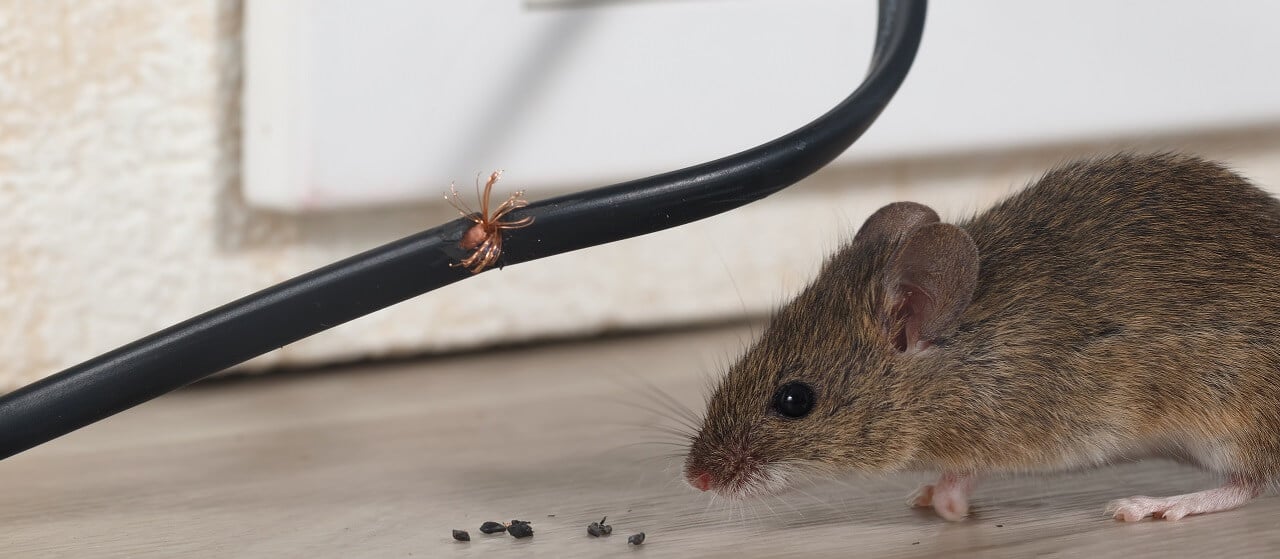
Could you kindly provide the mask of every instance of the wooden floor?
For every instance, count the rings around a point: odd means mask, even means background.
[[[1168,523],[1119,524],[1100,514],[1106,500],[1136,494],[1173,494],[1207,487],[1215,481],[1193,470],[1162,463],[1135,464],[1076,476],[991,480],[979,487],[972,519],[952,524],[905,506],[905,496],[923,476],[838,480],[734,509],[685,487],[678,479],[675,438],[660,427],[672,426],[657,390],[697,408],[709,379],[750,335],[745,329],[718,329],[506,351],[479,355],[198,385],[0,463],[0,557],[588,557],[773,557],[794,555],[860,557],[1257,557],[1280,554],[1280,499],[1265,497],[1238,511]],[[531,520],[536,535],[526,540],[477,532],[482,521]],[[615,531],[611,538],[589,538],[584,526],[606,514]],[[648,537],[642,548],[629,549],[625,536],[642,530]],[[451,529],[470,530],[471,543],[452,542]]]

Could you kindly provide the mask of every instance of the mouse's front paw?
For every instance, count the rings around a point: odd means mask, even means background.
[[[969,508],[967,500],[967,496],[958,492],[939,492],[935,490],[933,496],[933,507],[936,513],[943,518],[949,521],[959,521],[964,519],[968,514]]]
[[[969,509],[968,498],[973,486],[973,476],[950,474],[944,474],[936,484],[928,484],[922,485],[909,496],[908,502],[909,506],[924,508],[932,507],[939,516],[950,521],[958,521],[964,519],[968,514]]]
[[[913,492],[908,497],[907,505],[918,508],[928,508],[932,506],[934,487],[932,484],[922,484]]]

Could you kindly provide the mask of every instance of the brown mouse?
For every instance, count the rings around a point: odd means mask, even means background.
[[[981,215],[955,225],[945,223],[927,206],[908,202],[887,205],[869,218],[851,242],[828,259],[814,282],[776,313],[761,336],[729,370],[709,399],[706,415],[686,457],[684,473],[691,486],[737,499],[784,489],[797,475],[940,470],[940,481],[922,487],[911,499],[953,521],[968,515],[968,496],[981,475],[1074,470],[1147,457],[1169,457],[1221,475],[1226,483],[1219,488],[1164,498],[1136,497],[1110,502],[1108,513],[1132,522],[1150,516],[1172,520],[1242,506],[1280,478],[1280,202],[1223,166],[1190,155],[1120,155],[1063,165]]]

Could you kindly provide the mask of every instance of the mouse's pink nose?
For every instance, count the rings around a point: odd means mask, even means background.
[[[704,472],[697,476],[690,479],[690,484],[694,487],[702,491],[708,491],[711,487],[711,478],[710,474]]]

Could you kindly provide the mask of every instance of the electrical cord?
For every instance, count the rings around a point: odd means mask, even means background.
[[[293,278],[195,317],[0,397],[0,459],[6,458],[252,358],[327,329],[473,275],[454,264],[469,255],[458,244],[473,222],[459,219]],[[501,265],[510,265],[658,231],[712,216],[773,194],[820,169],[849,147],[878,117],[907,75],[920,43],[926,8],[926,0],[880,0],[875,51],[865,81],[847,98],[816,120],[778,139],[721,159],[672,172],[537,202],[508,214],[511,221],[533,216],[532,225],[503,232]]]

